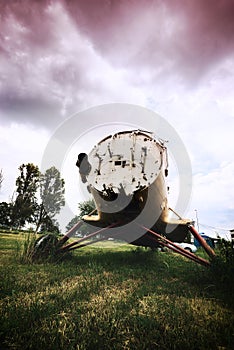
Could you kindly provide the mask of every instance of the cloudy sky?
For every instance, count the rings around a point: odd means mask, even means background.
[[[233,184],[234,164],[234,17],[234,2],[230,0],[98,0],[36,1],[30,0],[6,1],[0,0],[0,167],[5,175],[0,197],[0,201],[8,201],[13,192],[18,166],[24,162],[32,162],[40,166],[46,145],[57,128],[75,113],[97,105],[120,102],[134,104],[151,109],[164,117],[178,133],[186,148],[191,160],[193,175],[193,192],[189,207],[184,215],[194,219],[196,208],[200,224],[230,229],[234,228],[234,188]],[[71,163],[71,172],[76,172],[75,165]],[[76,131],[79,135],[79,124]]]

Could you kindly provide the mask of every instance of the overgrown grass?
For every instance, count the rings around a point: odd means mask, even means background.
[[[1,266],[0,289],[0,349],[141,349],[233,349],[234,301],[229,279],[228,286],[215,275],[213,270],[205,268],[172,253],[154,252],[120,243],[112,249],[114,242],[105,242],[76,251],[64,260],[56,263],[34,264],[27,264],[14,255],[17,250],[15,240],[23,237],[0,235],[0,260]]]
[[[213,262],[211,270],[211,272],[216,278],[215,279],[222,283],[230,288],[231,287],[233,286],[234,276],[234,241],[227,241],[223,240],[219,242],[219,247],[217,255]]]

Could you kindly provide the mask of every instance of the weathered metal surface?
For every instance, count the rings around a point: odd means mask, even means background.
[[[182,242],[188,234],[188,229],[187,224],[192,222],[190,220],[176,219],[172,220],[169,214],[169,210],[167,200],[167,187],[165,179],[168,173],[167,149],[162,141],[155,138],[150,132],[138,130],[133,131],[124,131],[107,137],[98,143],[92,150],[89,155],[82,153],[78,156],[77,164],[79,168],[81,179],[87,186],[88,191],[91,193],[95,201],[98,215],[84,216],[83,220],[96,226],[104,227],[114,222],[120,222],[121,225],[133,222],[145,223],[160,234],[164,234],[172,241]],[[121,238],[126,240],[130,243],[135,241],[134,238],[122,236]],[[142,245],[148,245],[146,237],[141,238]]]
[[[200,236],[191,224],[191,220],[184,219],[167,206],[167,188],[165,180],[168,172],[167,150],[162,140],[156,140],[150,132],[136,130],[120,132],[107,137],[98,143],[89,154],[80,153],[76,165],[78,166],[82,182],[86,184],[88,190],[93,196],[96,206],[97,215],[86,215],[58,242],[58,252],[71,251],[113,236],[123,239],[132,244],[155,248],[164,246],[204,266],[209,266],[210,262],[180,247],[172,242],[182,242],[190,231],[198,239],[210,257],[215,255],[213,251]],[[67,245],[63,245],[85,221],[98,229],[86,236]],[[176,214],[177,219],[171,219],[169,214],[170,210]],[[139,227],[144,230],[139,236],[134,233]],[[127,227],[133,234],[121,228]],[[92,242],[87,240],[96,237]],[[113,234],[112,228],[116,229]]]
[[[193,235],[199,242],[209,256],[212,258],[216,255],[214,251],[201,236],[192,225],[189,225],[189,229],[190,231]]]
[[[184,248],[180,247],[171,241],[155,232],[152,230],[145,227],[143,228],[148,231],[151,235],[151,237],[149,236],[151,239],[157,240],[155,241],[160,245],[168,248],[175,252],[180,254],[194,261],[195,262],[205,266],[209,266],[210,264],[210,262],[204,259],[197,256],[193,253],[186,251]]]
[[[100,229],[85,236],[86,237],[81,238],[78,240],[66,245],[67,246],[63,246],[57,251],[68,251],[75,247],[76,245],[78,249],[79,248],[81,247],[77,245],[79,245],[83,242],[98,235],[98,234],[103,233],[109,229],[110,229],[116,226],[116,224],[114,223],[106,227]]]
[[[120,194],[123,190],[126,196],[128,196],[142,188],[148,187],[155,181],[161,170],[167,168],[167,153],[163,143],[154,139],[151,133],[139,131],[128,131],[118,133],[105,139],[97,144],[89,154],[88,159],[91,166],[90,170],[87,176],[87,182],[94,188],[105,195],[114,194]]]
[[[73,236],[73,235],[78,229],[79,228],[83,225],[83,221],[81,220],[80,220],[60,239],[59,244],[61,247],[67,240],[68,242],[69,238]]]

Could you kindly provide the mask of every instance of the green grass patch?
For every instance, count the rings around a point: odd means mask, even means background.
[[[0,349],[111,349],[233,349],[234,306],[233,297],[233,285],[221,283],[212,270],[198,265],[182,257],[172,253],[154,252],[148,250],[110,241],[104,242],[78,250],[57,263],[31,264],[23,263],[17,252],[19,242],[24,245],[25,235],[0,235]]]

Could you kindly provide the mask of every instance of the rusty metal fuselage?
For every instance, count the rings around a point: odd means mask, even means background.
[[[120,227],[128,225],[130,231],[131,231],[130,223],[136,223],[143,224],[174,242],[183,242],[188,233],[188,228],[187,224],[192,221],[175,218],[177,219],[171,219],[168,204],[166,178],[168,171],[167,149],[163,141],[155,139],[150,132],[138,130],[124,131],[107,137],[98,143],[92,150],[89,155],[83,153],[78,156],[78,165],[82,181],[87,184],[87,188],[96,203],[97,215],[87,215],[83,217],[84,221],[97,227],[105,227],[114,223]],[[130,232],[120,230],[118,238],[123,239],[132,244],[146,246],[157,246],[155,240],[152,240],[150,232],[145,232],[141,235],[136,236]]]

